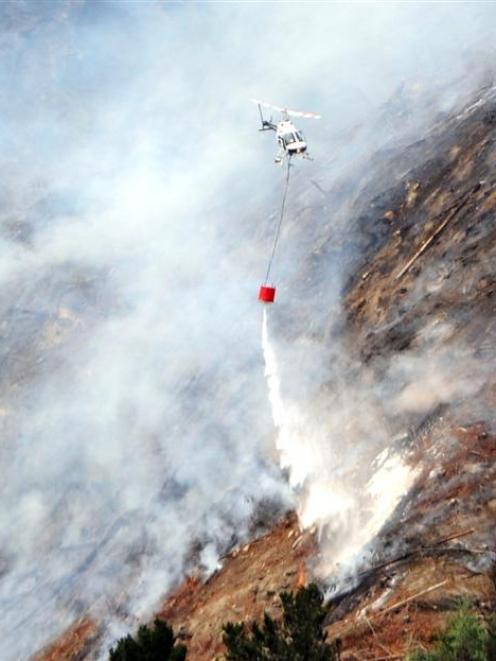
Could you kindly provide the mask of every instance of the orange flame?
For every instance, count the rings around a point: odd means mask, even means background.
[[[300,565],[298,573],[297,582],[297,586],[298,588],[302,588],[306,586],[306,574],[305,567],[303,562],[301,562]]]
[[[198,587],[200,583],[200,579],[198,575],[194,573],[187,575],[186,580],[184,586],[185,591],[190,593],[195,591],[197,587]]]

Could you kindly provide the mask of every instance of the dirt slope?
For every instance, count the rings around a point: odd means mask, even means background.
[[[279,603],[278,594],[283,590],[293,590],[297,585],[305,582],[305,561],[317,550],[311,532],[300,532],[295,515],[289,515],[269,533],[240,548],[233,550],[224,560],[222,569],[204,583],[193,578],[188,579],[165,603],[160,613],[187,642],[190,656],[194,659],[211,659],[222,652],[221,634],[222,623],[260,617],[265,609],[274,615],[278,613]]]

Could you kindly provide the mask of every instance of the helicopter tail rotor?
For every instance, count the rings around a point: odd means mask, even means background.
[[[266,120],[263,115],[262,108],[260,103],[257,103],[259,111],[261,123],[261,128],[258,130],[260,131],[275,130],[276,127],[272,120],[272,115],[269,120]]]
[[[264,124],[264,119],[262,111],[261,105],[259,102],[258,106],[261,122],[262,128]]]

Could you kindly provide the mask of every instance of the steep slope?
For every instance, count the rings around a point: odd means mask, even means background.
[[[346,304],[349,341],[359,347],[362,360],[379,374],[389,358],[431,362],[419,374],[419,383],[409,382],[398,396],[409,402],[402,420],[394,421],[408,430],[398,442],[409,452],[410,461],[421,469],[414,489],[398,509],[395,517],[381,532],[371,569],[350,579],[354,587],[349,594],[336,600],[330,616],[330,634],[342,636],[345,648],[354,650],[346,658],[370,658],[385,653],[402,655],[412,639],[426,642],[446,611],[454,607],[458,597],[467,596],[485,613],[494,608],[496,595],[494,583],[495,452],[494,413],[496,386],[494,377],[496,228],[495,223],[496,187],[493,91],[435,131],[424,146],[426,162],[409,172],[403,183],[403,197],[394,189],[372,202],[386,233],[348,285]],[[416,596],[398,608],[390,607]]]
[[[402,656],[412,641],[428,642],[460,595],[469,597],[483,611],[488,612],[495,606],[494,567],[494,528],[496,495],[493,460],[496,449],[493,414],[496,394],[494,375],[495,343],[494,298],[496,171],[494,90],[489,89],[455,116],[438,124],[423,140],[381,164],[381,179],[386,171],[394,174],[395,185],[379,195],[370,184],[355,203],[357,212],[344,239],[362,244],[344,292],[344,336],[379,381],[392,365],[408,372],[400,393],[390,392],[391,399],[400,396],[405,403],[399,416],[394,405],[389,423],[395,442],[419,473],[414,487],[381,532],[372,553],[363,560],[361,572],[339,578],[330,602],[329,635],[343,639],[343,658],[375,658],[386,654]],[[313,257],[312,271],[318,276],[321,264],[337,250],[330,240]],[[398,177],[409,161],[416,165]]]

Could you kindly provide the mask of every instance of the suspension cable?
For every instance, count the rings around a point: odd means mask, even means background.
[[[275,236],[271,254],[268,264],[268,266],[264,283],[266,285],[268,282],[273,260],[275,255],[276,249],[278,243],[284,216],[285,206],[289,183],[291,163],[291,157],[289,154],[287,157],[287,169],[285,181],[285,187],[282,202],[279,220]]]

